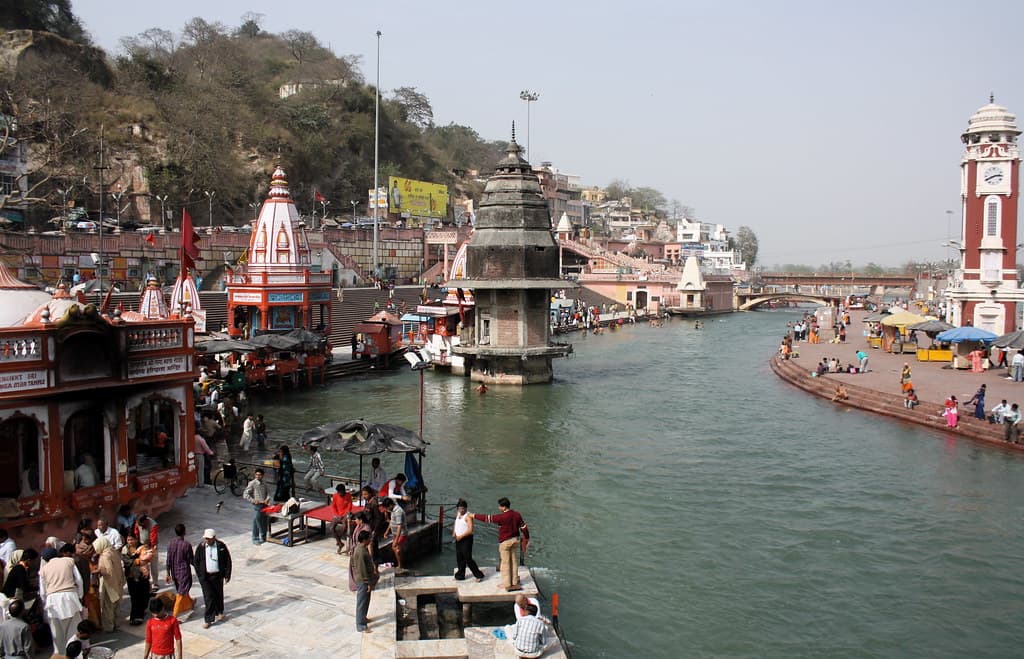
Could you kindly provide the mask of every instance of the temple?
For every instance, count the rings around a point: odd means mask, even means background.
[[[304,227],[290,194],[284,170],[278,167],[272,175],[270,191],[253,225],[246,265],[242,271],[229,274],[227,282],[229,331],[232,336],[251,338],[263,333],[300,329],[315,330],[325,334],[329,333],[331,305],[331,273],[313,272],[310,251]]]
[[[550,382],[553,376],[551,359],[569,354],[572,346],[552,343],[550,339],[549,301],[551,289],[567,288],[572,285],[559,278],[559,251],[552,233],[549,209],[538,179],[524,158],[513,134],[506,157],[498,165],[495,175],[488,180],[477,213],[474,233],[466,246],[465,279],[449,282],[449,286],[473,290],[475,306],[474,329],[471,339],[451,348],[453,353],[467,358],[471,380],[488,383],[521,385]]]

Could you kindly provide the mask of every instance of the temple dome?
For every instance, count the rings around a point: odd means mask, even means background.
[[[1015,123],[1015,116],[1005,107],[995,104],[994,98],[990,98],[990,102],[977,110],[968,121],[968,127],[964,134],[1000,132],[1009,133],[1016,135],[1021,134]]]
[[[63,318],[73,309],[84,310],[86,305],[70,295],[66,284],[60,283],[51,299],[40,305],[25,318],[23,325],[32,326],[39,326],[47,322],[56,322]]]
[[[257,218],[254,222],[250,242],[247,270],[252,272],[308,269],[311,263],[310,252],[304,226],[290,193],[285,172],[281,167],[277,167],[271,177],[270,190]]]
[[[6,263],[0,260],[0,326],[7,327],[20,324],[26,316],[51,299],[50,295],[34,286],[19,280],[11,273]]]

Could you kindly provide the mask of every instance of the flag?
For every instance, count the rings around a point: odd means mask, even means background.
[[[195,269],[195,259],[199,258],[199,249],[197,244],[201,237],[193,230],[192,219],[187,211],[183,208],[181,229],[182,241],[182,269],[186,274],[189,269]]]
[[[153,233],[148,233],[145,239],[147,243],[148,243],[150,247],[154,247],[156,243],[156,241]]]
[[[314,189],[314,198],[317,203],[322,203],[326,202],[326,198],[318,191]]]

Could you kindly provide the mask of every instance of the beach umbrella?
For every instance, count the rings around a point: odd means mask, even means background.
[[[993,340],[993,345],[1000,348],[1005,348],[1024,349],[1024,331],[1019,330],[1000,336]]]
[[[973,341],[988,344],[998,337],[993,333],[971,326],[959,327],[944,331],[938,334],[936,339],[943,342],[954,343],[970,342]]]
[[[883,317],[879,322],[884,326],[906,326],[925,321],[925,317],[908,311],[902,311]]]
[[[925,332],[927,334],[931,334],[941,332],[955,328],[955,326],[940,320],[934,319],[929,319],[925,321],[906,326],[908,330],[913,330]]]

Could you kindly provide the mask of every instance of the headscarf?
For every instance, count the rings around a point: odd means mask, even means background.
[[[45,547],[50,547],[58,551],[58,553],[65,543],[61,540],[54,536],[51,536],[46,539],[45,543]]]
[[[16,549],[11,553],[10,558],[4,570],[4,580],[6,581],[7,576],[9,575],[13,567],[22,561],[23,549]]]

